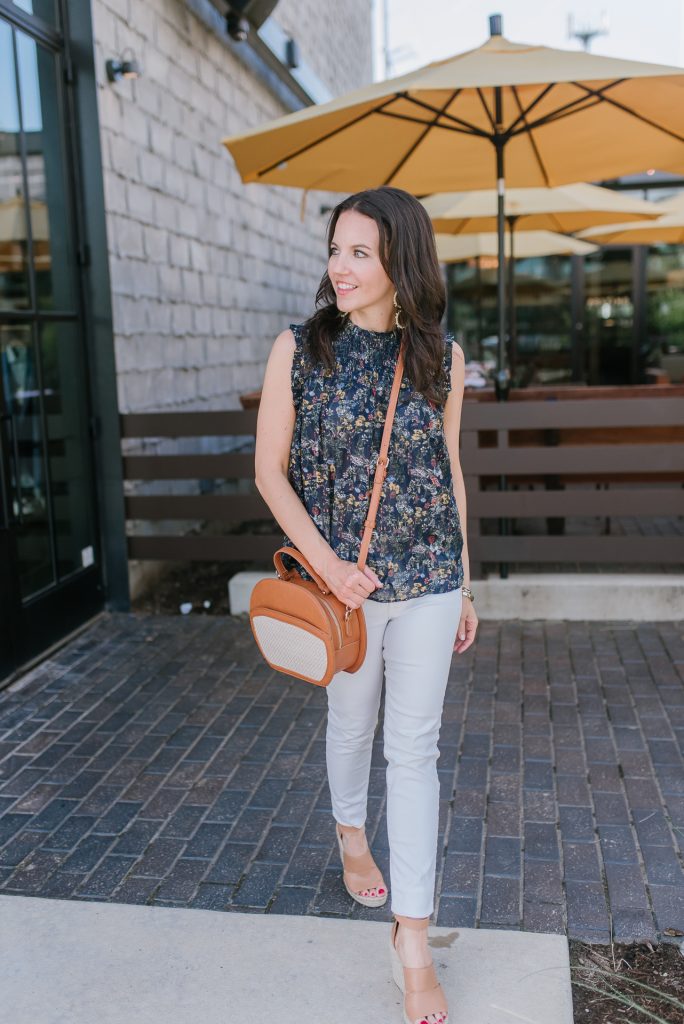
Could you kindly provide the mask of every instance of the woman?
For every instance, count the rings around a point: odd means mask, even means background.
[[[364,828],[372,746],[385,674],[384,753],[387,763],[387,812],[393,921],[390,942],[394,978],[405,994],[404,1017],[407,1023],[447,1024],[447,1004],[434,972],[426,931],[434,906],[439,797],[436,762],[444,696],[453,652],[463,653],[474,641],[477,623],[468,586],[465,489],[459,462],[459,430],[464,381],[464,352],[439,328],[445,307],[445,294],[429,215],[412,195],[396,188],[384,187],[353,194],[333,209],[328,230],[328,265],[316,297],[317,311],[303,324],[294,324],[276,338],[267,364],[257,425],[256,484],[286,534],[283,541],[301,551],[339,599],[352,608],[363,606],[367,630],[367,654],[357,673],[338,672],[327,687],[326,762],[344,883],[351,897],[364,906],[381,906],[387,901],[387,886],[368,849]],[[366,566],[359,571],[357,561],[399,346],[405,344],[404,372],[391,433],[386,474]],[[283,562],[308,578],[306,571],[287,556]]]

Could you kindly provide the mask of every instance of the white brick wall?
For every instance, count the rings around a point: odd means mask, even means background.
[[[309,195],[304,221],[300,219],[301,191],[243,184],[220,138],[285,113],[278,101],[194,15],[182,0],[93,0],[93,10],[120,411],[239,408],[239,393],[260,388],[265,361],[275,336],[292,321],[309,314],[325,261],[324,226],[318,207],[340,197],[321,193]],[[296,38],[304,58],[336,95],[371,81],[371,0],[281,0],[273,15],[283,28]],[[107,82],[104,61],[120,55],[129,46],[144,68],[140,81]]]

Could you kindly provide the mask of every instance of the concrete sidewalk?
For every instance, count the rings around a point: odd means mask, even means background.
[[[0,895],[0,989],[7,1016],[0,1019],[17,1024],[180,1024],[218,1024],[254,1020],[286,1024],[300,1024],[303,1018],[334,1024],[371,1020],[402,1021],[402,996],[391,978],[388,947],[389,925],[362,921],[343,921],[307,916],[291,917],[107,904]],[[449,1020],[455,1024],[573,1024],[567,942],[562,936],[491,930],[433,928],[430,933],[433,959],[450,1006]]]
[[[245,618],[155,617],[118,614],[105,617],[0,695],[0,889],[5,895],[349,920],[390,921],[390,906],[372,912],[353,903],[342,888],[325,768],[325,691],[275,674],[261,661]],[[434,922],[446,928],[553,934],[590,941],[678,941],[672,930],[684,930],[684,640],[680,623],[483,622],[475,648],[453,661],[445,704],[438,768],[442,790]],[[371,769],[367,829],[374,854],[389,881],[381,714]]]

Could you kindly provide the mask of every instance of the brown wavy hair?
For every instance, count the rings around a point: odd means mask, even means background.
[[[374,220],[379,229],[379,254],[381,263],[397,292],[397,301],[402,311],[399,318],[405,325],[401,333],[405,349],[405,373],[415,388],[429,401],[442,406],[446,397],[443,365],[444,339],[440,324],[446,307],[446,292],[437,256],[433,227],[427,211],[413,195],[396,187],[383,186],[353,194],[342,201],[332,210],[327,229],[328,253],[332,243],[337,222],[343,211],[354,210]],[[331,371],[334,366],[333,341],[341,326],[341,315],[336,302],[336,294],[326,268],[316,294],[316,311],[305,323],[308,352],[311,358]]]

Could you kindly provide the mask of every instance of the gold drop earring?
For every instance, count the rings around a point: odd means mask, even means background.
[[[393,298],[393,303],[395,310],[395,314],[394,318],[396,327],[400,330],[404,329],[406,325],[400,322],[399,318],[403,311],[399,304],[397,300],[397,291],[395,291]]]

